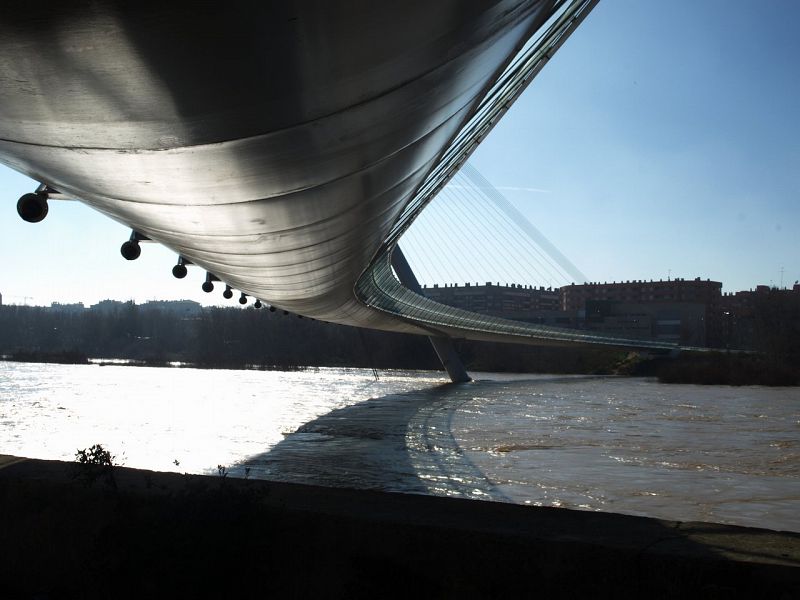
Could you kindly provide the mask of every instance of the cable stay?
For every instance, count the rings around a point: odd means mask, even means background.
[[[498,190],[472,165],[466,164],[418,217],[403,235],[401,241],[409,262],[423,285],[434,285],[494,282],[509,285],[559,287],[575,281],[583,282],[587,279],[577,267]]]

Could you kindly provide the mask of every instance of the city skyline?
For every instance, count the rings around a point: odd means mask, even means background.
[[[446,281],[421,285],[426,295],[439,289],[481,289],[485,287],[500,289],[516,289],[536,292],[563,293],[571,288],[601,288],[611,286],[624,286],[630,284],[664,284],[680,282],[687,283],[694,282],[720,284],[720,297],[736,296],[742,293],[762,292],[768,289],[790,291],[796,292],[800,287],[800,282],[796,281],[784,286],[773,286],[766,284],[757,284],[747,289],[735,290],[724,290],[725,283],[702,277],[689,278],[675,277],[677,278],[653,278],[636,280],[588,281],[580,283],[573,282],[556,286],[549,286],[516,282],[487,281],[483,282],[479,281],[472,282]],[[82,307],[88,309],[107,304],[124,305],[131,302],[137,306],[174,305],[185,303],[201,306],[239,307],[245,308],[255,302],[253,298],[247,298],[247,303],[241,305],[238,293],[223,302],[202,302],[188,297],[174,298],[152,298],[141,300],[133,298],[101,298],[93,302],[63,300],[55,299],[46,304],[31,304],[31,306],[62,308]],[[13,296],[11,297],[24,300],[8,302],[0,290],[0,305],[18,305],[27,306],[32,297],[23,297]],[[266,302],[263,307],[270,307]]]
[[[795,231],[800,218],[800,150],[797,111],[800,83],[791,60],[800,50],[792,25],[800,7],[787,2],[765,5],[743,2],[720,4],[601,2],[474,154],[472,162],[538,228],[593,281],[701,277],[723,282],[725,292],[751,289],[760,284],[789,287],[800,278],[800,246]],[[118,249],[131,230],[76,202],[52,202],[49,218],[36,226],[18,220],[14,207],[17,197],[33,189],[36,183],[3,167],[0,179],[5,198],[0,247],[3,264],[0,288],[5,303],[97,302],[102,299],[191,299],[207,304],[228,304],[218,289],[208,296],[200,290],[204,272],[190,268],[187,279],[175,280],[170,273],[177,255],[158,245],[145,245],[138,261],[125,262]],[[546,281],[516,281],[527,285],[548,285]],[[503,259],[500,247],[494,258]]]

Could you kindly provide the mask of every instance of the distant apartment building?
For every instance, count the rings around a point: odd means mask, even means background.
[[[90,307],[92,311],[104,313],[110,313],[117,312],[125,308],[132,308],[134,307],[140,311],[153,311],[157,310],[171,313],[179,317],[194,317],[199,315],[202,311],[202,305],[196,301],[188,300],[152,300],[138,306],[133,300],[124,302],[113,300],[103,300]]]
[[[95,312],[107,314],[117,312],[126,307],[130,308],[136,304],[131,300],[125,302],[108,299],[100,301],[97,303],[90,306],[90,310]]]
[[[668,302],[683,303],[697,303],[715,307],[720,303],[722,283],[706,279],[702,281],[699,277],[692,280],[688,280],[680,278],[656,281],[638,280],[620,282],[573,284],[560,288],[562,310],[585,310],[587,301],[610,301],[628,303]]]
[[[436,285],[422,289],[426,296],[443,304],[493,316],[555,326],[595,331],[613,337],[633,339],[653,339],[695,346],[705,346],[718,336],[715,328],[717,309],[721,295],[721,283],[698,279],[692,280],[677,279],[666,281],[633,281],[614,283],[571,285],[556,289],[515,284],[507,285],[492,284]]]
[[[759,285],[754,289],[723,294],[720,301],[720,308],[724,311],[735,313],[741,315],[752,315],[759,300],[771,294],[791,298],[795,298],[800,297],[800,283],[795,283],[791,289],[784,289],[772,288],[766,285]]]
[[[676,302],[622,303],[624,302],[587,300],[585,312],[585,329],[611,336],[632,339],[648,339],[676,343],[681,345],[702,347],[708,345],[707,310],[706,305],[700,303]]]
[[[85,305],[81,302],[75,303],[66,303],[52,302],[50,308],[52,310],[61,312],[66,313],[76,314],[83,313],[86,309]]]
[[[719,311],[722,283],[698,278],[688,280],[681,278],[662,280],[636,280],[623,282],[574,284],[560,288],[562,310],[585,311],[587,328],[624,337],[638,337],[668,341],[695,346],[718,345],[721,339],[721,321]]]
[[[759,285],[754,289],[724,294],[720,301],[719,310],[721,325],[723,347],[753,349],[759,346],[759,334],[758,330],[759,312],[763,322],[764,317],[770,318],[768,312],[787,308],[787,303],[796,307],[800,304],[800,283],[796,282],[791,289],[779,289],[764,285]],[[800,327],[797,323],[793,323],[787,320],[784,327]],[[777,320],[786,320],[785,315]]]
[[[422,291],[428,298],[447,305],[483,314],[519,320],[534,320],[540,317],[539,313],[560,311],[560,291],[550,288],[512,284],[503,285],[487,282],[483,285],[467,283],[463,285],[450,284],[425,286]]]
[[[188,300],[151,300],[139,306],[140,310],[160,310],[174,314],[181,317],[194,317],[199,315],[202,311],[202,305],[196,301]]]
[[[594,331],[612,337],[667,341],[686,346],[744,348],[756,348],[757,307],[767,300],[775,306],[782,298],[790,303],[800,303],[800,283],[796,283],[792,289],[778,290],[764,285],[752,290],[723,295],[721,281],[676,278],[656,281],[635,280],[625,282],[574,284],[556,289],[515,284],[503,285],[487,282],[483,285],[467,283],[463,285],[446,284],[423,288],[423,293],[429,298],[447,305],[493,316],[554,326]]]

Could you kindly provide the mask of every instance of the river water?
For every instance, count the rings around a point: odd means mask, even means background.
[[[647,379],[478,374],[476,383],[451,385],[439,373],[382,371],[377,382],[369,369],[323,369],[291,372],[203,370],[184,368],[50,365],[0,362],[0,453],[52,459],[73,459],[76,450],[100,443],[126,466],[169,471],[218,474],[221,468],[235,476],[368,489],[464,497],[524,504],[617,512],[669,519],[720,522],[800,532],[800,391],[790,388],[666,385]]]

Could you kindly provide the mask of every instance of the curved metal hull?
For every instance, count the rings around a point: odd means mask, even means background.
[[[393,330],[423,332],[413,325],[358,303],[352,289],[404,206],[507,62],[553,10],[549,0],[437,1],[410,0],[398,3],[275,2],[225,8],[217,4],[192,4],[188,10],[167,6],[136,10],[123,3],[61,3],[58,8],[38,8],[31,3],[4,2],[0,16],[0,161],[81,201],[176,251],[237,289],[290,311],[328,321]]]

